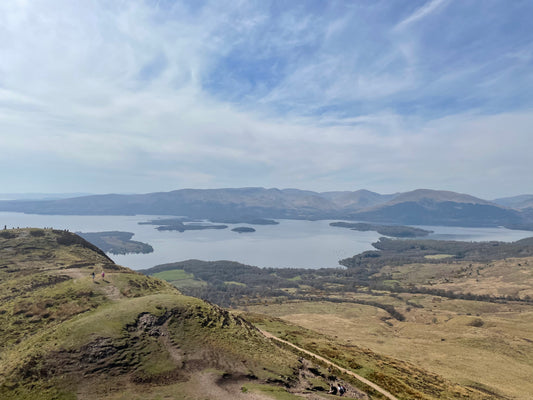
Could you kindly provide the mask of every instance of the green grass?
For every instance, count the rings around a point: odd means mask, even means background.
[[[58,400],[76,400],[77,396],[73,393],[69,391],[62,390],[54,387],[50,388],[42,388],[38,391],[21,385],[14,389],[4,392],[4,388],[0,388],[0,396],[5,395],[3,398],[11,400],[51,400],[49,399]]]
[[[81,315],[62,325],[57,332],[56,340],[62,342],[65,349],[75,349],[79,347],[80,343],[86,343],[97,336],[113,338],[120,338],[126,326],[133,324],[138,316],[142,312],[147,312],[154,315],[161,315],[167,307],[171,306],[179,302],[185,296],[165,294],[157,294],[138,298],[124,299],[117,303],[112,303],[104,306],[86,315]]]
[[[172,270],[164,271],[156,273],[151,276],[153,276],[166,281],[175,281],[194,278],[194,274],[188,273],[182,269],[174,269]]]
[[[172,270],[164,271],[153,274],[152,276],[166,281],[175,287],[179,290],[185,290],[193,288],[199,288],[203,287],[207,285],[207,283],[199,279],[195,279],[193,274],[189,273],[182,269],[174,269]],[[235,282],[236,285],[240,283]]]
[[[139,366],[136,372],[136,376],[142,379],[143,378],[157,377],[163,374],[171,372],[177,369],[176,364],[169,354],[157,338],[153,338],[150,340],[146,340],[141,350]]]
[[[207,286],[207,282],[195,279],[181,279],[183,280],[173,281],[168,282],[179,290],[185,290],[193,288],[199,288]]]

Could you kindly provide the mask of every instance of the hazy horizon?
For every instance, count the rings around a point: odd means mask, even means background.
[[[111,194],[126,195],[144,194],[153,193],[153,192],[144,193],[138,192],[139,193],[127,192],[122,193],[120,192],[98,193],[37,193],[33,192],[19,193],[4,193],[0,192],[0,201],[11,200],[52,200],[63,199],[87,196],[95,196]],[[485,200],[491,201],[501,198],[525,196],[533,196],[533,194],[525,193],[526,192],[517,194],[500,196],[496,198],[484,198],[477,196],[473,196]],[[306,191],[310,189],[290,188],[263,188],[266,189],[293,190],[299,190]],[[233,189],[239,189],[241,188],[216,187],[211,188],[206,188],[206,190]],[[172,189],[168,191],[185,190],[195,190],[198,188],[181,188],[177,189]],[[391,195],[399,193],[404,193],[409,191],[402,191],[404,192],[388,193],[382,193],[374,192],[383,195]],[[348,190],[354,192],[360,190],[368,190],[361,187],[361,189]],[[462,194],[473,195],[470,193],[464,193]],[[434,191],[439,189],[430,189]],[[413,190],[415,190],[424,188],[418,188]],[[316,192],[319,193],[326,193],[324,192]]]

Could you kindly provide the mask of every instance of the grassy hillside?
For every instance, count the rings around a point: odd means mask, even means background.
[[[94,246],[72,233],[52,230],[19,229],[0,231],[0,399],[79,399],[240,398],[242,385],[252,382],[256,391],[268,388],[288,394],[286,387],[296,386],[302,366],[295,355],[276,346],[248,322],[218,307],[197,299],[181,295],[174,287],[161,280],[144,276],[115,264]]]

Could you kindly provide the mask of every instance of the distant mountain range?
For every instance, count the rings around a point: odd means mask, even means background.
[[[90,193],[0,193],[0,200],[48,200],[64,198],[70,198],[90,195]]]
[[[137,214],[187,216],[191,218],[246,220],[253,218],[321,219],[338,219],[384,223],[419,225],[477,226],[482,227],[501,226],[533,230],[533,195],[525,195],[488,201],[460,193],[422,189],[397,194],[381,194],[365,190],[329,192],[322,193],[295,189],[229,188],[225,189],[185,189],[168,192],[122,195],[112,194],[85,196],[63,199],[41,200],[22,200],[0,201],[0,211],[6,211],[43,214],[76,215],[132,215]]]
[[[525,209],[529,208],[533,209],[533,195],[521,195],[517,196],[504,198],[501,198],[493,200],[494,203],[507,207],[517,209]]]

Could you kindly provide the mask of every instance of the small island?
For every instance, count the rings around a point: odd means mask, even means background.
[[[243,233],[250,233],[255,232],[257,231],[253,228],[249,227],[237,227],[232,229],[233,232],[236,232],[240,234]]]
[[[82,237],[86,240],[99,248],[106,253],[117,255],[121,255],[133,253],[137,254],[141,253],[146,254],[154,251],[152,246],[146,243],[131,240],[135,233],[118,231],[106,231],[104,232],[76,232],[76,234]]]
[[[139,222],[139,224],[146,225],[155,225],[158,227],[156,229],[160,231],[175,231],[184,232],[188,230],[195,230],[218,229],[225,229],[229,227],[226,225],[218,225],[199,222],[186,219],[180,218],[174,218],[172,219],[163,219],[153,220],[145,222]]]
[[[410,238],[427,236],[434,231],[431,231],[413,227],[398,225],[383,225],[364,223],[333,222],[329,225],[335,227],[347,228],[359,231],[375,231],[385,236],[401,238]]]
[[[279,225],[279,222],[271,219],[260,218],[246,217],[240,218],[213,218],[209,220],[214,223],[235,224],[263,225]]]

